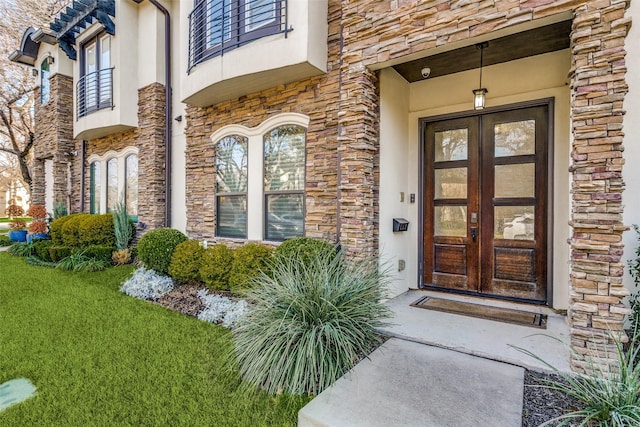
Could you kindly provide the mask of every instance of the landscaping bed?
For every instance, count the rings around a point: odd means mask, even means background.
[[[540,387],[545,385],[545,380],[560,381],[560,376],[553,374],[548,374],[525,370],[525,377],[524,398],[522,416],[522,427],[536,427],[547,421],[562,415],[576,410],[581,407],[580,403],[574,399],[556,390],[550,389],[546,387]],[[579,425],[579,422],[564,424],[568,426],[574,426]],[[549,426],[556,426],[560,424],[559,420],[558,422],[549,423]]]

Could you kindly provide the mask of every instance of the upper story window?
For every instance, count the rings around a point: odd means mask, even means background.
[[[286,30],[286,0],[195,0],[194,11],[189,15],[190,25],[189,68],[212,56],[221,55],[226,51],[233,49],[251,41],[265,36],[282,32]]]
[[[231,135],[223,138],[216,143],[216,213],[217,220],[216,235],[220,237],[247,238],[247,198],[248,176],[248,138],[238,135]]]
[[[77,117],[79,118],[100,109],[113,107],[113,68],[111,65],[111,36],[103,33],[86,41],[81,47],[80,70],[80,78],[76,86],[77,106]]]
[[[40,100],[42,105],[46,104],[50,98],[50,67],[48,58],[45,58],[41,64],[40,74],[41,78],[40,93]]]

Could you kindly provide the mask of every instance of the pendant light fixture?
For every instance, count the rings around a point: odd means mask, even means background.
[[[476,44],[476,48],[480,50],[480,71],[479,88],[472,91],[474,95],[474,110],[481,110],[485,108],[485,96],[488,91],[486,88],[482,87],[482,79],[483,57],[483,52],[484,48],[488,47],[488,42],[484,42]]]

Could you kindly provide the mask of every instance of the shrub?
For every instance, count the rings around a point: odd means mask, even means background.
[[[52,241],[57,245],[63,245],[64,243],[63,235],[62,230],[63,227],[66,222],[74,217],[74,215],[69,215],[53,220],[50,225],[49,228]]]
[[[27,216],[29,216],[35,219],[45,219],[47,216],[46,208],[42,205],[31,205],[27,211]]]
[[[26,257],[33,255],[35,252],[34,243],[21,242],[20,243],[16,243],[10,246],[9,251],[10,255]]]
[[[12,245],[13,243],[9,237],[5,235],[0,235],[0,247],[4,247]]]
[[[24,209],[20,206],[15,204],[11,204],[7,209],[7,215],[11,218],[24,215]]]
[[[72,252],[72,248],[65,246],[57,246],[52,240],[53,245],[48,248],[50,257],[53,262],[58,262],[65,258],[70,256]]]
[[[269,268],[269,264],[273,253],[273,249],[264,245],[255,243],[251,243],[242,246],[235,249],[234,254],[234,259],[229,278],[229,286],[232,291],[237,292],[242,289],[247,288],[250,284],[250,279],[254,278],[261,272],[267,272]]]
[[[197,314],[197,318],[201,320],[216,324],[222,324],[222,326],[229,328],[234,328],[240,317],[244,315],[247,311],[247,304],[245,300],[234,301],[226,297],[219,295],[209,295],[206,289],[201,289],[197,294],[205,306],[205,308]]]
[[[111,265],[112,255],[116,248],[111,246],[95,245],[86,247],[83,251],[85,256],[89,258],[101,260]]]
[[[632,225],[637,235],[639,244],[635,251],[636,258],[629,260],[629,270],[634,282],[636,289],[629,298],[630,307],[632,311],[630,318],[630,328],[633,334],[640,332],[640,291],[637,289],[640,285],[640,228],[636,225]]]
[[[316,239],[305,237],[299,237],[287,240],[280,244],[275,251],[275,256],[278,258],[298,259],[305,263],[309,263],[317,254],[327,252],[334,254],[337,252],[336,248],[331,244],[323,240]]]
[[[203,256],[205,251],[198,241],[190,240],[181,243],[177,246],[172,256],[168,271],[169,275],[180,282],[187,282],[200,279],[199,271],[202,265]]]
[[[87,215],[79,220],[78,235],[80,242],[80,246],[93,246],[97,245],[104,246],[115,246],[115,237],[113,216],[110,212],[106,214],[94,215]]]
[[[127,248],[135,235],[135,229],[133,228],[127,212],[126,204],[121,202],[117,204],[117,205],[114,211],[113,216],[115,239],[115,244],[117,248],[122,250]]]
[[[138,244],[138,258],[142,261],[146,268],[151,269],[160,274],[167,274],[172,255],[177,245],[187,240],[187,238],[184,234],[177,230],[169,228],[159,228],[148,232],[141,238]]]
[[[218,290],[229,290],[229,276],[234,258],[233,251],[223,244],[217,244],[210,247],[204,252],[201,266],[199,272],[200,279],[211,289]]]
[[[280,258],[274,261],[271,275],[262,273],[252,280],[257,285],[245,294],[252,308],[240,321],[234,335],[237,358],[241,373],[245,380],[271,393],[306,394],[317,395],[351,368],[381,340],[374,329],[384,325],[383,319],[390,316],[389,310],[381,301],[391,277],[385,272],[380,273],[376,258],[355,262],[348,262],[341,253],[334,255],[328,252],[320,252],[306,264],[295,258]]]
[[[86,255],[84,251],[77,251],[57,263],[56,268],[67,271],[84,272],[94,272],[101,271],[110,266],[110,261],[108,262],[101,259],[93,258]]]
[[[10,221],[9,227],[13,230],[20,230],[25,228],[26,226],[26,222],[21,220],[15,220],[11,222]]]
[[[39,220],[35,220],[30,223],[28,230],[30,234],[43,234],[47,233],[47,226],[46,222]]]
[[[130,263],[132,259],[131,251],[129,249],[125,248],[126,249],[120,249],[113,252],[111,258],[114,264],[118,265],[122,265]]]
[[[145,300],[156,300],[166,293],[170,291],[174,288],[173,282],[170,277],[161,276],[152,270],[148,270],[144,268],[140,268],[133,273],[132,277],[125,281],[121,288],[121,292],[133,297]]]
[[[50,240],[38,239],[33,242],[34,250],[36,255],[42,260],[46,262],[52,262],[53,260],[50,255],[49,249],[54,243]]]
[[[57,221],[61,221],[65,220],[61,227],[61,232],[62,242],[65,246],[78,247],[82,245],[82,239],[79,228],[81,223],[85,218],[90,216],[90,214],[82,213],[70,215]]]
[[[621,343],[616,340],[617,365],[608,363],[601,364],[599,352],[594,349],[593,354],[584,355],[574,351],[575,357],[589,369],[590,375],[578,375],[562,372],[529,350],[516,347],[515,348],[541,362],[551,369],[559,376],[560,380],[547,380],[545,387],[558,391],[576,399],[583,404],[583,408],[560,416],[543,424],[560,423],[556,425],[576,425],[574,421],[580,421],[579,425],[610,426],[635,426],[640,425],[640,354],[640,347],[637,334],[630,341],[627,351],[625,352]],[[605,347],[604,353],[608,353]]]

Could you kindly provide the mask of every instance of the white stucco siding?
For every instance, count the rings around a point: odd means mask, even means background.
[[[381,73],[381,161],[380,216],[381,222],[380,247],[384,258],[406,256],[406,269],[400,276],[394,289],[399,293],[408,287],[413,288],[418,286],[419,246],[418,224],[419,203],[408,203],[407,198],[413,193],[420,198],[419,165],[419,143],[418,124],[420,118],[429,117],[472,109],[472,90],[478,86],[478,69],[409,84],[404,82],[408,89],[403,89],[402,78],[388,68]],[[568,170],[571,144],[569,70],[570,66],[570,50],[564,50],[483,68],[483,86],[488,87],[487,107],[502,105],[553,97],[555,101],[554,134],[553,156],[554,160],[553,203],[554,223],[553,246],[554,263],[553,268],[553,307],[564,310],[568,305],[569,257],[569,247],[566,242],[571,233],[568,224],[570,212],[570,178]],[[390,219],[402,213],[411,223],[408,232],[395,235],[385,229],[391,228]],[[407,118],[404,131],[398,131],[403,113]],[[400,191],[405,191],[405,203],[399,203]]]

